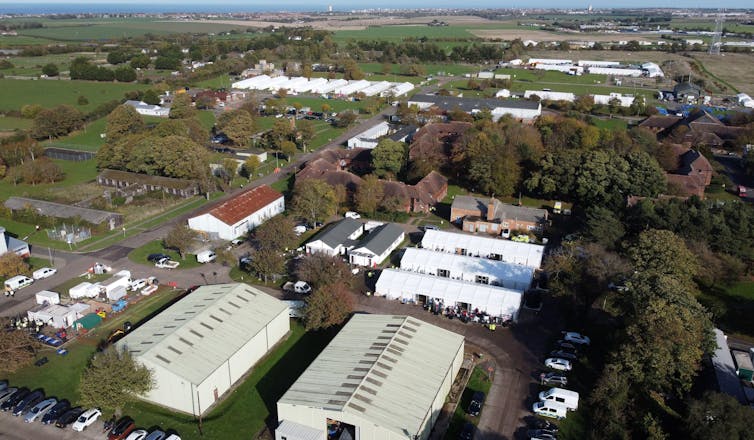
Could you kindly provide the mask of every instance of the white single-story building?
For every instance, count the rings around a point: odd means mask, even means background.
[[[4,254],[8,252],[12,252],[24,258],[29,257],[30,255],[30,249],[28,243],[10,236],[6,233],[6,229],[0,225],[0,255]]]
[[[559,92],[540,90],[526,90],[524,94],[524,98],[529,99],[535,96],[539,97],[541,100],[562,101],[566,101],[571,102],[575,101],[576,97],[574,93],[564,92]]]
[[[635,102],[635,97],[630,95],[623,95],[619,93],[611,93],[608,95],[592,95],[594,100],[595,104],[609,105],[613,100],[618,100],[620,107],[629,107]]]
[[[535,269],[528,266],[501,261],[433,251],[416,248],[406,248],[400,263],[400,269],[462,281],[484,284],[521,291],[528,289],[533,278]]]
[[[399,225],[392,223],[388,223],[372,230],[362,239],[360,243],[349,252],[349,260],[351,264],[368,267],[375,267],[380,264],[402,243],[405,238],[405,231]]]
[[[470,114],[474,114],[488,109],[491,112],[493,120],[498,121],[503,115],[509,115],[515,119],[528,120],[533,120],[541,115],[541,103],[529,100],[515,99],[475,98],[468,98],[449,96],[418,94],[408,100],[407,105],[411,106],[414,105],[420,110],[426,110],[432,107],[436,107],[443,111],[450,111],[458,109]]]
[[[81,317],[76,310],[59,304],[52,304],[46,305],[37,306],[26,312],[30,321],[38,321],[56,328],[67,328],[73,325],[74,322]]]
[[[262,185],[244,191],[228,200],[206,210],[199,215],[188,219],[188,228],[214,235],[224,240],[233,240],[245,234],[263,223],[270,218],[285,211],[284,196],[267,185]]]
[[[142,115],[161,117],[168,117],[170,112],[170,108],[166,107],[162,107],[158,105],[151,105],[142,101],[128,100],[123,104],[133,107],[136,111],[138,113]]]
[[[363,148],[373,149],[379,144],[379,138],[387,135],[390,130],[389,124],[384,121],[364,131],[349,139],[348,138],[347,145],[348,149]]]
[[[486,236],[465,234],[433,230],[427,230],[424,235],[421,244],[422,248],[435,251],[493,259],[515,264],[525,265],[536,269],[540,268],[544,252],[544,246],[528,243],[519,242]]]
[[[329,438],[364,440],[427,440],[464,361],[464,337],[411,317],[401,316],[356,314],[277,402],[278,426],[275,433],[275,440],[323,440]]]
[[[491,316],[506,319],[517,319],[523,296],[522,291],[487,285],[456,280],[401,270],[391,269],[386,269],[381,272],[375,288],[375,295],[385,297],[389,299],[426,304],[433,300],[439,300],[447,306],[458,306],[467,310],[477,310],[485,312]]]
[[[363,224],[351,218],[346,218],[334,224],[328,226],[311,240],[305,244],[306,254],[323,253],[330,256],[341,255],[346,255],[348,251],[354,248],[358,244],[357,239],[363,234],[364,230]]]
[[[137,361],[153,371],[155,387],[142,397],[146,400],[171,409],[198,416],[205,413],[274,346],[288,334],[290,324],[287,304],[246,284],[220,284],[202,286],[131,332],[116,344],[117,348],[129,351]]]

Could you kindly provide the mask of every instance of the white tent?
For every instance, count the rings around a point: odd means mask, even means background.
[[[69,289],[69,296],[73,299],[84,298],[82,297],[91,298],[96,298],[99,294],[99,283],[94,284],[87,282],[83,282]]]
[[[393,85],[395,86],[381,93],[380,92],[380,96],[398,97],[406,94],[411,91],[415,88],[414,84],[408,82],[404,82]]]
[[[261,75],[254,77],[250,78],[239,81],[232,84],[232,88],[237,89],[254,89],[258,85],[264,83],[271,78],[267,75]]]
[[[381,81],[372,84],[361,91],[363,93],[367,96],[374,96],[382,92],[391,88],[395,84],[385,81]]]
[[[535,269],[531,267],[493,260],[432,251],[415,248],[406,248],[400,264],[401,269],[419,273],[440,276],[440,271],[444,271],[448,278],[470,282],[478,282],[524,292],[530,285]]]
[[[486,258],[498,259],[505,262],[523,265],[537,269],[541,266],[544,250],[544,246],[534,244],[518,242],[497,238],[432,230],[425,231],[421,244],[422,248],[437,251]]]
[[[356,80],[348,82],[348,84],[335,90],[335,94],[340,95],[349,95],[357,92],[370,86],[371,82],[364,80]]]
[[[42,304],[49,304],[47,305],[55,304],[60,304],[59,294],[51,291],[44,290],[39,292],[35,295],[36,303],[41,305]]]
[[[312,92],[315,93],[326,94],[331,92],[348,84],[348,81],[344,79],[334,79],[336,80],[331,80],[327,82],[327,83],[317,87],[316,89],[312,89]]]
[[[389,299],[396,299],[404,301],[428,301],[434,299],[441,300],[446,306],[459,305],[468,309],[483,311],[493,316],[516,320],[523,296],[523,292],[481,284],[471,283],[393,269],[385,269],[381,274],[376,284],[375,293],[380,296],[384,296]]]

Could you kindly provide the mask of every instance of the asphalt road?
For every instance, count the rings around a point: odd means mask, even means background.
[[[75,432],[70,427],[63,429],[58,428],[53,425],[44,425],[38,422],[28,424],[24,422],[23,417],[14,417],[8,412],[0,412],[0,439],[8,440],[100,440],[106,437],[102,430],[103,424],[100,420],[97,421],[83,432]]]

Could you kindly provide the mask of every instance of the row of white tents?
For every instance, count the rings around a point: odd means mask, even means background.
[[[404,95],[414,89],[414,85],[408,81],[402,83],[383,81],[351,80],[339,79],[313,78],[280,76],[274,77],[266,75],[260,75],[233,83],[231,87],[235,89],[258,90],[268,90],[274,92],[284,89],[293,93],[309,93],[321,95],[328,94],[347,96],[358,92],[368,96],[396,97]]]

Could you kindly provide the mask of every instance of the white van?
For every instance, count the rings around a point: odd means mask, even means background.
[[[566,389],[554,387],[549,390],[545,391],[539,393],[539,399],[544,402],[551,401],[562,404],[564,406],[569,410],[574,411],[578,409],[579,393]]]
[[[208,263],[213,261],[216,259],[216,255],[213,251],[209,250],[198,252],[196,256],[199,263]]]
[[[4,282],[6,292],[7,291],[14,291],[21,288],[31,285],[34,281],[33,279],[23,275],[19,275],[8,279]]]
[[[559,420],[567,417],[567,408],[563,405],[560,404],[553,401],[541,401],[534,404],[532,409],[535,414],[546,417],[554,418]]]

